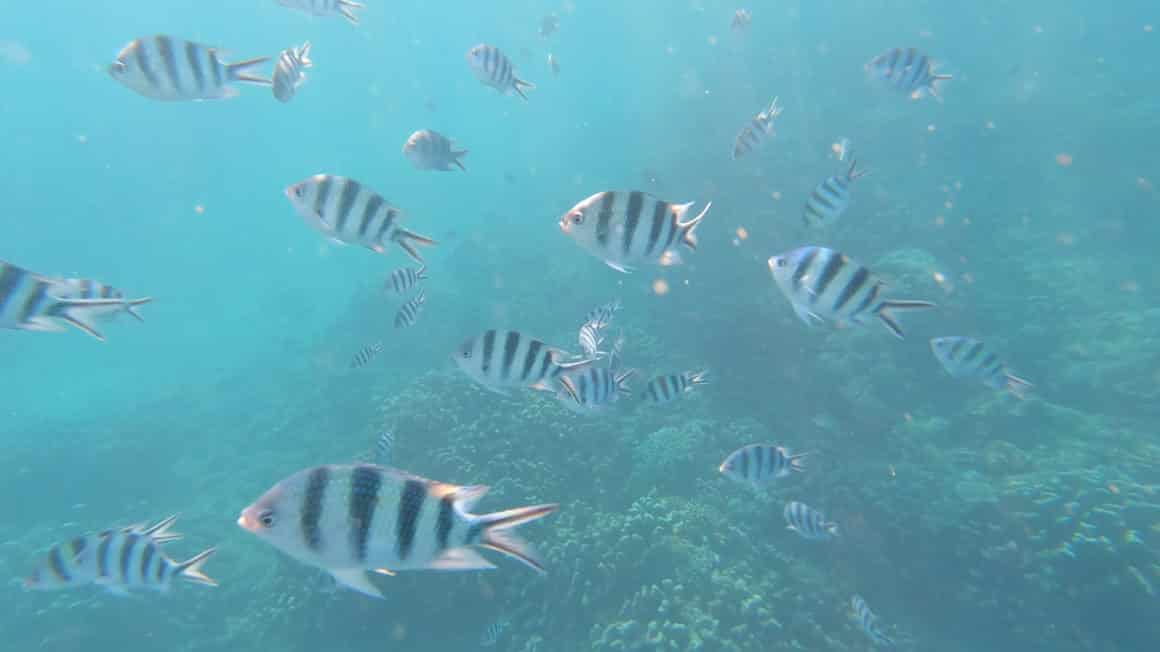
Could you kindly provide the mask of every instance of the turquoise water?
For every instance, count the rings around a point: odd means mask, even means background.
[[[495,650],[768,649],[864,650],[872,643],[846,616],[851,595],[861,594],[902,649],[1145,650],[1155,647],[1160,567],[1157,413],[1157,170],[1153,142],[1160,102],[1148,68],[1160,45],[1160,16],[1151,4],[867,2],[754,3],[748,30],[729,29],[735,5],[715,2],[430,3],[419,8],[368,0],[359,27],[255,0],[244,2],[27,3],[8,8],[0,33],[0,146],[5,193],[0,259],[47,275],[95,278],[155,302],[142,308],[143,325],[123,315],[102,322],[103,344],[81,334],[2,330],[0,575],[24,579],[51,546],[87,532],[180,514],[175,559],[218,545],[205,570],[222,585],[116,597],[93,587],[50,593],[0,590],[0,632],[18,650],[476,649],[489,623],[509,619]],[[239,511],[281,478],[310,465],[353,462],[386,426],[397,435],[396,465],[437,481],[492,486],[477,512],[559,501],[559,512],[524,529],[549,569],[545,578],[502,558],[489,573],[410,572],[379,580],[383,602],[344,590],[233,525]],[[577,353],[576,331],[587,310],[619,296],[626,362],[646,376],[709,368],[713,383],[668,406],[627,404],[608,416],[575,416],[546,395],[486,393],[454,367],[448,354],[487,328],[515,328]],[[105,70],[126,42],[159,32],[223,48],[227,61],[270,55],[309,39],[315,66],[291,103],[279,104],[264,87],[240,85],[241,97],[215,102],[155,102],[115,83]],[[296,215],[282,189],[318,172],[356,177],[408,212],[406,225],[441,242],[426,250],[428,305],[413,329],[391,328],[398,300],[381,293],[387,274],[410,261],[395,248],[385,257],[328,242]],[[683,265],[618,274],[559,233],[558,218],[592,192],[642,189],[672,202],[714,202]],[[872,323],[860,329],[802,325],[770,278],[766,258],[809,243],[839,248],[887,280],[891,297],[937,301],[938,310],[903,315],[904,342]],[[945,374],[926,345],[941,334],[979,337],[1035,386],[1026,402]],[[862,65],[890,47],[920,47],[953,76],[937,100],[910,101],[868,78]],[[730,451],[760,441],[812,452],[808,471],[756,492],[722,478],[716,468]],[[871,175],[855,184],[851,206],[835,227],[818,233],[801,226],[801,206],[815,184],[845,168],[830,147],[845,136]],[[479,84],[464,56],[478,42],[500,46],[534,88],[527,103]],[[416,171],[399,149],[420,128],[436,129],[469,150],[466,174]],[[809,542],[784,529],[785,501],[810,503],[843,526],[837,541]],[[728,157],[738,131],[776,95],[784,107],[771,142],[737,162]],[[378,339],[386,348],[367,368],[348,370],[352,355]],[[540,18],[555,12],[561,28],[542,39]]]

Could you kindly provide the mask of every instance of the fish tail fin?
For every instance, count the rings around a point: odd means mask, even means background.
[[[623,396],[631,396],[632,392],[631,388],[628,382],[636,373],[636,369],[629,369],[614,377],[614,387],[617,394]]]
[[[930,309],[937,306],[932,302],[913,300],[889,300],[883,302],[877,313],[879,318],[887,329],[896,337],[900,339],[904,339],[904,334],[899,323],[891,311],[901,311]]]
[[[775,97],[770,104],[767,110],[767,115],[769,119],[773,119],[782,113],[783,109],[782,107],[778,106],[778,97]]]
[[[184,579],[191,582],[216,587],[219,583],[204,573],[201,567],[216,551],[216,548],[212,547],[177,565],[177,570],[179,575]]]
[[[1026,393],[1035,386],[1028,381],[1008,373],[1006,379],[1005,389],[1017,398],[1021,400],[1026,400]]]
[[[695,233],[695,229],[708,213],[712,205],[710,201],[698,215],[688,222],[684,223],[677,223],[681,231],[680,240],[682,244],[690,249],[695,251],[697,247],[697,239]]]
[[[481,529],[480,539],[478,545],[495,551],[520,561],[542,575],[547,573],[532,546],[511,530],[518,526],[551,514],[558,508],[558,504],[542,504],[476,516],[476,527]]]
[[[806,467],[805,462],[810,453],[806,452],[788,456],[788,461],[790,470],[796,472],[804,472]]]
[[[140,322],[144,322],[143,316],[134,309],[140,306],[152,302],[152,297],[146,297],[126,302],[125,311],[135,318]]]
[[[420,263],[424,262],[422,258],[414,246],[414,243],[431,246],[438,244],[434,239],[401,228],[396,230],[393,241],[405,251],[411,258]]]
[[[532,90],[536,88],[535,84],[519,78],[513,78],[513,83],[512,88],[518,95],[526,101],[528,100],[528,96],[524,93],[524,89]]]
[[[350,0],[338,0],[336,6],[337,9],[345,19],[353,25],[359,25],[359,18],[353,11],[365,8],[364,4]]]
[[[928,92],[934,97],[940,97],[937,83],[952,80],[953,76],[949,74],[932,74],[928,87]]]
[[[118,299],[60,299],[49,311],[49,315],[60,319],[99,340],[104,341],[104,337],[95,327],[93,320],[99,316],[125,309],[125,301]]]
[[[227,78],[231,80],[262,85],[272,85],[272,81],[267,78],[252,74],[249,69],[267,62],[271,58],[267,57],[259,57],[226,65]]]
[[[453,158],[452,162],[463,171],[467,172],[466,168],[460,159],[468,154],[470,150],[453,150],[451,153]]]
[[[857,169],[857,159],[852,159],[847,175],[847,178],[851,180],[855,180],[870,174],[869,170],[865,168],[861,169]]]
[[[835,522],[829,522],[824,525],[825,530],[831,537],[836,537],[840,536],[839,525]]]
[[[182,539],[183,535],[169,530],[178,518],[178,514],[174,514],[148,528],[141,530],[140,534],[150,537],[156,543],[161,544]]]
[[[426,280],[428,279],[427,272],[427,268],[424,263],[416,272],[416,279]]]
[[[309,57],[309,55],[312,45],[311,41],[307,41],[298,49],[297,56],[303,68],[312,67],[314,62]]]
[[[711,382],[708,378],[708,370],[703,369],[695,372],[690,372],[688,375],[688,380],[691,385],[699,385],[708,384]]]

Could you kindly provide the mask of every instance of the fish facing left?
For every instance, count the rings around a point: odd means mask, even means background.
[[[413,326],[417,321],[420,313],[426,301],[425,292],[421,289],[417,294],[402,305],[395,314],[394,323],[395,328],[403,328]]]
[[[127,300],[123,298],[77,298],[78,287],[72,280],[46,277],[0,259],[0,328],[35,331],[64,331],[66,323],[103,342],[105,337],[96,329],[95,323],[99,318],[117,313],[149,300]]]
[[[719,471],[733,480],[748,483],[756,487],[763,485],[774,479],[783,478],[794,472],[804,472],[804,459],[809,453],[792,454],[787,448],[770,444],[752,444],[743,447],[729,454],[720,466]]]
[[[277,0],[278,4],[284,7],[298,10],[316,16],[340,15],[353,25],[359,25],[359,18],[355,11],[364,8],[364,4],[350,0]]]
[[[293,558],[331,573],[339,583],[375,598],[383,595],[371,582],[366,571],[391,574],[397,571],[434,569],[451,571],[493,569],[494,565],[472,548],[488,548],[517,560],[540,573],[546,572],[531,546],[513,532],[516,527],[551,514],[559,505],[544,504],[485,514],[468,512],[489,489],[485,486],[458,486],[418,477],[396,469],[373,465],[337,465],[306,468],[280,481],[242,511],[237,524]]]
[[[578,203],[558,220],[561,231],[589,253],[599,258],[615,270],[628,274],[635,265],[644,264],[667,265],[680,260],[671,247],[679,244],[690,250],[697,250],[695,230],[707,214],[712,204],[708,202],[700,213],[691,219],[683,220],[694,203],[676,204],[662,200],[642,191],[605,191],[596,193]]]
[[[478,80],[483,84],[491,87],[506,95],[514,92],[527,102],[528,99],[524,89],[535,89],[535,84],[519,78],[515,74],[513,65],[509,58],[501,51],[497,47],[485,44],[480,44],[471,48],[466,55],[470,68]]]
[[[300,47],[289,48],[280,53],[275,66],[272,84],[273,93],[276,99],[284,103],[289,102],[294,96],[298,88],[304,83],[306,78],[305,69],[313,67],[313,62],[309,57],[311,44],[308,40]]]
[[[260,57],[234,63],[220,61],[218,49],[167,35],[157,35],[135,39],[124,47],[108,69],[110,77],[146,98],[164,101],[195,101],[232,98],[240,93],[230,82],[241,82],[267,86],[273,85],[271,80],[254,74],[249,70],[268,61],[270,57]]]

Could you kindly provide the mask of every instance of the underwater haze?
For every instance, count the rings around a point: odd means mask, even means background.
[[[0,23],[0,162],[5,198],[0,237],[0,570],[0,632],[6,650],[292,651],[871,650],[1145,652],[1160,642],[1160,271],[1155,254],[1160,237],[1160,92],[1149,65],[1160,59],[1160,11],[1155,2],[836,0],[728,3],[711,0],[527,0],[399,2],[380,0],[71,0],[11,3]]]

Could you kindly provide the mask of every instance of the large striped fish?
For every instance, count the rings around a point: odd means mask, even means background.
[[[734,480],[747,483],[755,487],[763,485],[774,479],[786,477],[793,472],[802,472],[804,469],[803,460],[809,453],[791,454],[787,448],[770,444],[750,444],[730,453],[719,468],[720,472]]]
[[[416,169],[427,170],[452,171],[452,164],[463,171],[467,170],[460,159],[468,154],[468,150],[457,150],[452,147],[452,141],[445,136],[432,130],[421,130],[413,133],[404,144],[402,151],[406,157]]]
[[[934,97],[938,95],[937,83],[953,77],[947,74],[935,74],[934,69],[934,62],[915,48],[893,48],[884,52],[866,64],[866,70],[872,76],[880,80],[888,87],[917,99],[927,92]]]
[[[353,12],[357,9],[361,9],[366,5],[350,0],[277,0],[279,5],[308,13],[315,16],[340,15],[353,25],[359,25],[359,17]]]
[[[829,226],[838,220],[848,208],[850,203],[850,187],[855,180],[868,174],[868,170],[858,170],[856,159],[844,175],[835,175],[828,178],[817,185],[808,198],[803,208],[802,220],[808,226],[818,228]]]
[[[694,203],[674,204],[640,191],[607,191],[594,194],[577,204],[559,219],[560,229],[585,250],[601,259],[613,269],[627,273],[637,264],[657,264],[664,265],[680,261],[671,247],[678,243],[693,251],[698,243],[694,231],[711,207],[711,202],[706,204],[700,214],[688,221],[682,221]]]
[[[220,61],[218,49],[166,35],[155,35],[134,40],[125,46],[108,69],[110,76],[123,85],[148,98],[165,101],[178,101],[224,99],[236,97],[240,93],[230,82],[241,82],[271,86],[271,80],[252,74],[249,69],[268,61],[270,57],[261,57],[230,64]]]
[[[123,302],[123,311],[129,314],[139,321],[144,321],[143,317],[136,311],[137,307],[152,302],[151,297],[130,300],[126,298],[123,292],[113,287],[95,280],[74,278],[59,279],[52,292],[56,297],[72,299],[116,299]]]
[[[774,97],[768,108],[757,114],[736,136],[732,152],[732,159],[736,160],[760,147],[766,140],[774,135],[774,119],[782,113],[782,107],[777,106],[778,98]]]
[[[414,244],[431,245],[437,244],[433,239],[404,229],[399,223],[403,216],[402,212],[376,193],[356,180],[333,175],[319,174],[288,187],[284,193],[302,217],[312,226],[336,243],[360,245],[379,253],[384,253],[390,244],[396,244],[417,262],[423,262]]]
[[[513,558],[541,573],[546,572],[531,547],[511,530],[518,526],[556,511],[557,504],[545,504],[480,515],[468,512],[489,489],[485,486],[458,486],[421,478],[393,468],[374,465],[337,465],[306,468],[279,482],[242,511],[237,524],[297,560],[330,572],[339,583],[373,597],[383,596],[369,580],[367,570],[387,574],[408,570],[470,570],[495,568],[493,564],[478,554],[472,547],[488,548]]]
[[[928,309],[936,306],[932,302],[912,300],[889,300],[882,296],[885,284],[866,268],[840,252],[820,246],[805,246],[768,259],[767,264],[777,285],[801,320],[810,326],[814,321],[831,320],[849,324],[862,325],[869,319],[877,317],[890,332],[900,339],[905,336],[893,312],[898,311]]]
[[[0,260],[0,328],[36,331],[62,331],[65,324],[71,325],[101,341],[105,338],[95,329],[95,321],[100,317],[114,314],[126,309],[127,304],[139,305],[143,300],[127,301],[123,298],[76,298],[58,295],[77,291],[64,280],[40,275],[10,263]]]
[[[488,330],[478,336],[465,340],[453,355],[456,363],[462,371],[482,386],[496,393],[507,395],[506,389],[522,387],[555,392],[561,387],[557,380],[561,374],[582,368],[592,363],[591,359],[563,362],[566,355],[563,351],[549,346],[539,340],[516,331]],[[562,388],[568,389],[566,382]]]
[[[497,90],[505,95],[514,92],[526,101],[528,99],[523,89],[535,89],[535,84],[521,79],[515,75],[513,65],[509,58],[495,46],[480,44],[470,49],[466,55],[470,68],[480,82]]]
[[[308,40],[300,47],[291,47],[281,52],[276,62],[272,81],[273,93],[276,99],[283,103],[288,102],[294,97],[298,88],[305,82],[306,76],[304,70],[313,66],[313,62],[309,57],[311,44]]]
[[[944,369],[954,378],[977,380],[994,389],[1008,391],[1019,398],[1024,398],[1026,391],[1033,386],[1030,382],[1011,374],[1006,364],[993,352],[988,350],[982,342],[973,338],[961,336],[934,337],[930,342],[931,350]]]
[[[879,625],[877,616],[872,612],[863,598],[859,595],[854,595],[851,599],[850,617],[859,628],[871,639],[874,644],[886,647],[894,647],[894,641],[885,634]]]

